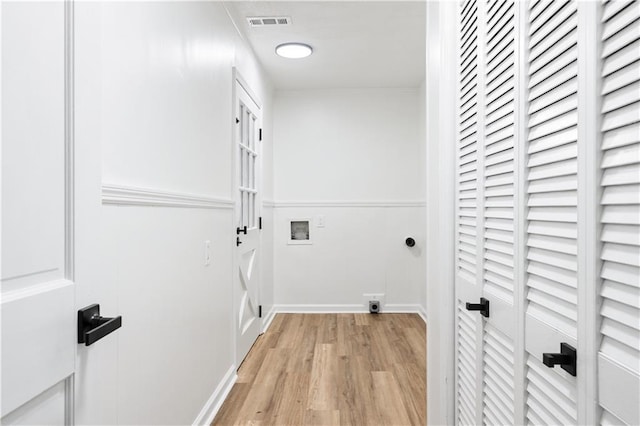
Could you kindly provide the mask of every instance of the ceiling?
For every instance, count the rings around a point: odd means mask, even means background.
[[[421,1],[227,1],[227,6],[234,21],[249,43],[277,89],[283,90],[298,89],[401,87],[417,87],[423,82],[425,74],[425,3]],[[275,47],[279,44],[293,41],[305,43],[313,46],[314,54],[304,59],[286,59],[275,55]],[[292,23],[288,26],[250,27],[246,18],[257,16],[290,16]]]

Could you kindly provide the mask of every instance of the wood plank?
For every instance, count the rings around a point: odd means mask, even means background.
[[[426,328],[421,318],[414,314],[277,314],[268,332],[259,338],[238,371],[239,379],[216,416],[213,425],[394,425],[405,424],[424,425],[426,421]]]
[[[305,415],[307,403],[306,395],[310,384],[310,373],[303,373],[296,372],[292,373],[287,373],[285,380],[281,399],[279,404],[275,411],[274,422],[280,425],[300,425],[305,423]]]
[[[330,425],[336,425],[340,424],[340,412],[337,410],[320,411],[316,410],[307,410],[304,420],[304,423],[299,423],[306,425],[321,425],[325,426]]]
[[[308,391],[308,409],[313,410],[332,410],[337,409],[337,381],[336,372],[337,360],[335,354],[335,346],[332,344],[320,344],[316,346],[311,374],[311,382]]]
[[[411,423],[401,395],[402,392],[399,385],[392,372],[388,371],[375,371],[371,373],[373,378],[374,392],[374,399],[378,407],[385,407],[379,411],[382,423],[386,424],[401,425],[410,425]]]

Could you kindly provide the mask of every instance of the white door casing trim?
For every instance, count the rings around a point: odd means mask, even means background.
[[[427,348],[439,348],[427,351],[427,424],[452,424],[454,417],[454,332],[454,230],[455,205],[454,200],[456,120],[456,56],[450,53],[456,51],[456,25],[450,25],[456,21],[456,2],[428,2],[426,10],[427,28],[426,101],[426,145],[427,183],[426,204],[428,245],[426,251],[427,267]],[[429,188],[438,189],[430,193]]]

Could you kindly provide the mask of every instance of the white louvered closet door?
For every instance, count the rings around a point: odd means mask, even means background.
[[[578,379],[561,368],[548,368],[542,361],[542,353],[560,353],[562,342],[578,349],[578,293],[580,269],[585,267],[578,255],[581,239],[578,224],[583,199],[579,193],[579,153],[585,147],[579,146],[578,125],[578,3],[574,1],[543,1],[530,2],[527,13],[528,29],[528,89],[527,106],[528,136],[525,149],[527,181],[526,225],[525,326],[525,379],[526,421],[532,424],[578,424]]]
[[[602,409],[601,424],[640,424],[638,401],[640,390],[640,236],[640,3],[624,1],[609,1],[602,4],[602,41],[601,156],[601,225],[601,256],[602,262],[600,291],[601,299],[601,342],[598,354],[599,398]]]
[[[640,152],[640,1],[611,0],[600,3],[565,0],[535,0],[528,2],[505,0],[465,0],[458,6],[458,34],[456,268],[456,424],[623,424],[640,425]],[[576,350],[575,370],[550,362],[568,346]],[[467,309],[466,302],[479,303],[480,297],[490,301],[489,317]]]
[[[481,128],[481,118],[479,114],[479,95],[482,83],[481,66],[481,45],[479,30],[480,0],[466,0],[460,4],[458,11],[458,24],[460,30],[458,41],[459,56],[458,67],[457,177],[456,188],[457,201],[456,214],[456,354],[456,418],[458,424],[472,425],[478,423],[481,404],[480,372],[482,367],[481,345],[483,324],[478,313],[466,311],[466,302],[478,302],[482,293],[481,274],[477,273],[482,261],[479,252],[482,242],[482,231],[479,220],[480,210],[478,206],[482,196],[482,187],[481,158],[482,148],[479,136]]]
[[[463,1],[459,10],[460,40],[458,110],[458,200],[456,296],[457,300],[457,418],[458,424],[485,424],[502,425],[515,423],[514,350],[516,327],[514,304],[515,256],[516,166],[515,126],[516,50],[516,4],[511,0],[487,1]],[[489,301],[489,317],[467,309],[467,303],[479,304],[481,297]]]
[[[518,255],[516,248],[516,183],[518,176],[516,168],[516,152],[520,149],[516,145],[516,87],[518,50],[516,35],[520,30],[517,17],[517,4],[512,0],[485,0],[484,29],[484,65],[483,130],[482,134],[483,146],[483,223],[482,232],[483,256],[482,269],[483,297],[490,302],[490,316],[485,319],[482,340],[482,423],[490,425],[515,425],[515,392],[514,379],[516,327],[515,301],[516,259]]]

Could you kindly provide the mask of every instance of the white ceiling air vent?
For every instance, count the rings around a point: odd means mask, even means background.
[[[270,16],[268,17],[248,17],[246,18],[248,22],[251,27],[261,27],[280,26],[291,25],[291,18],[284,16]]]

